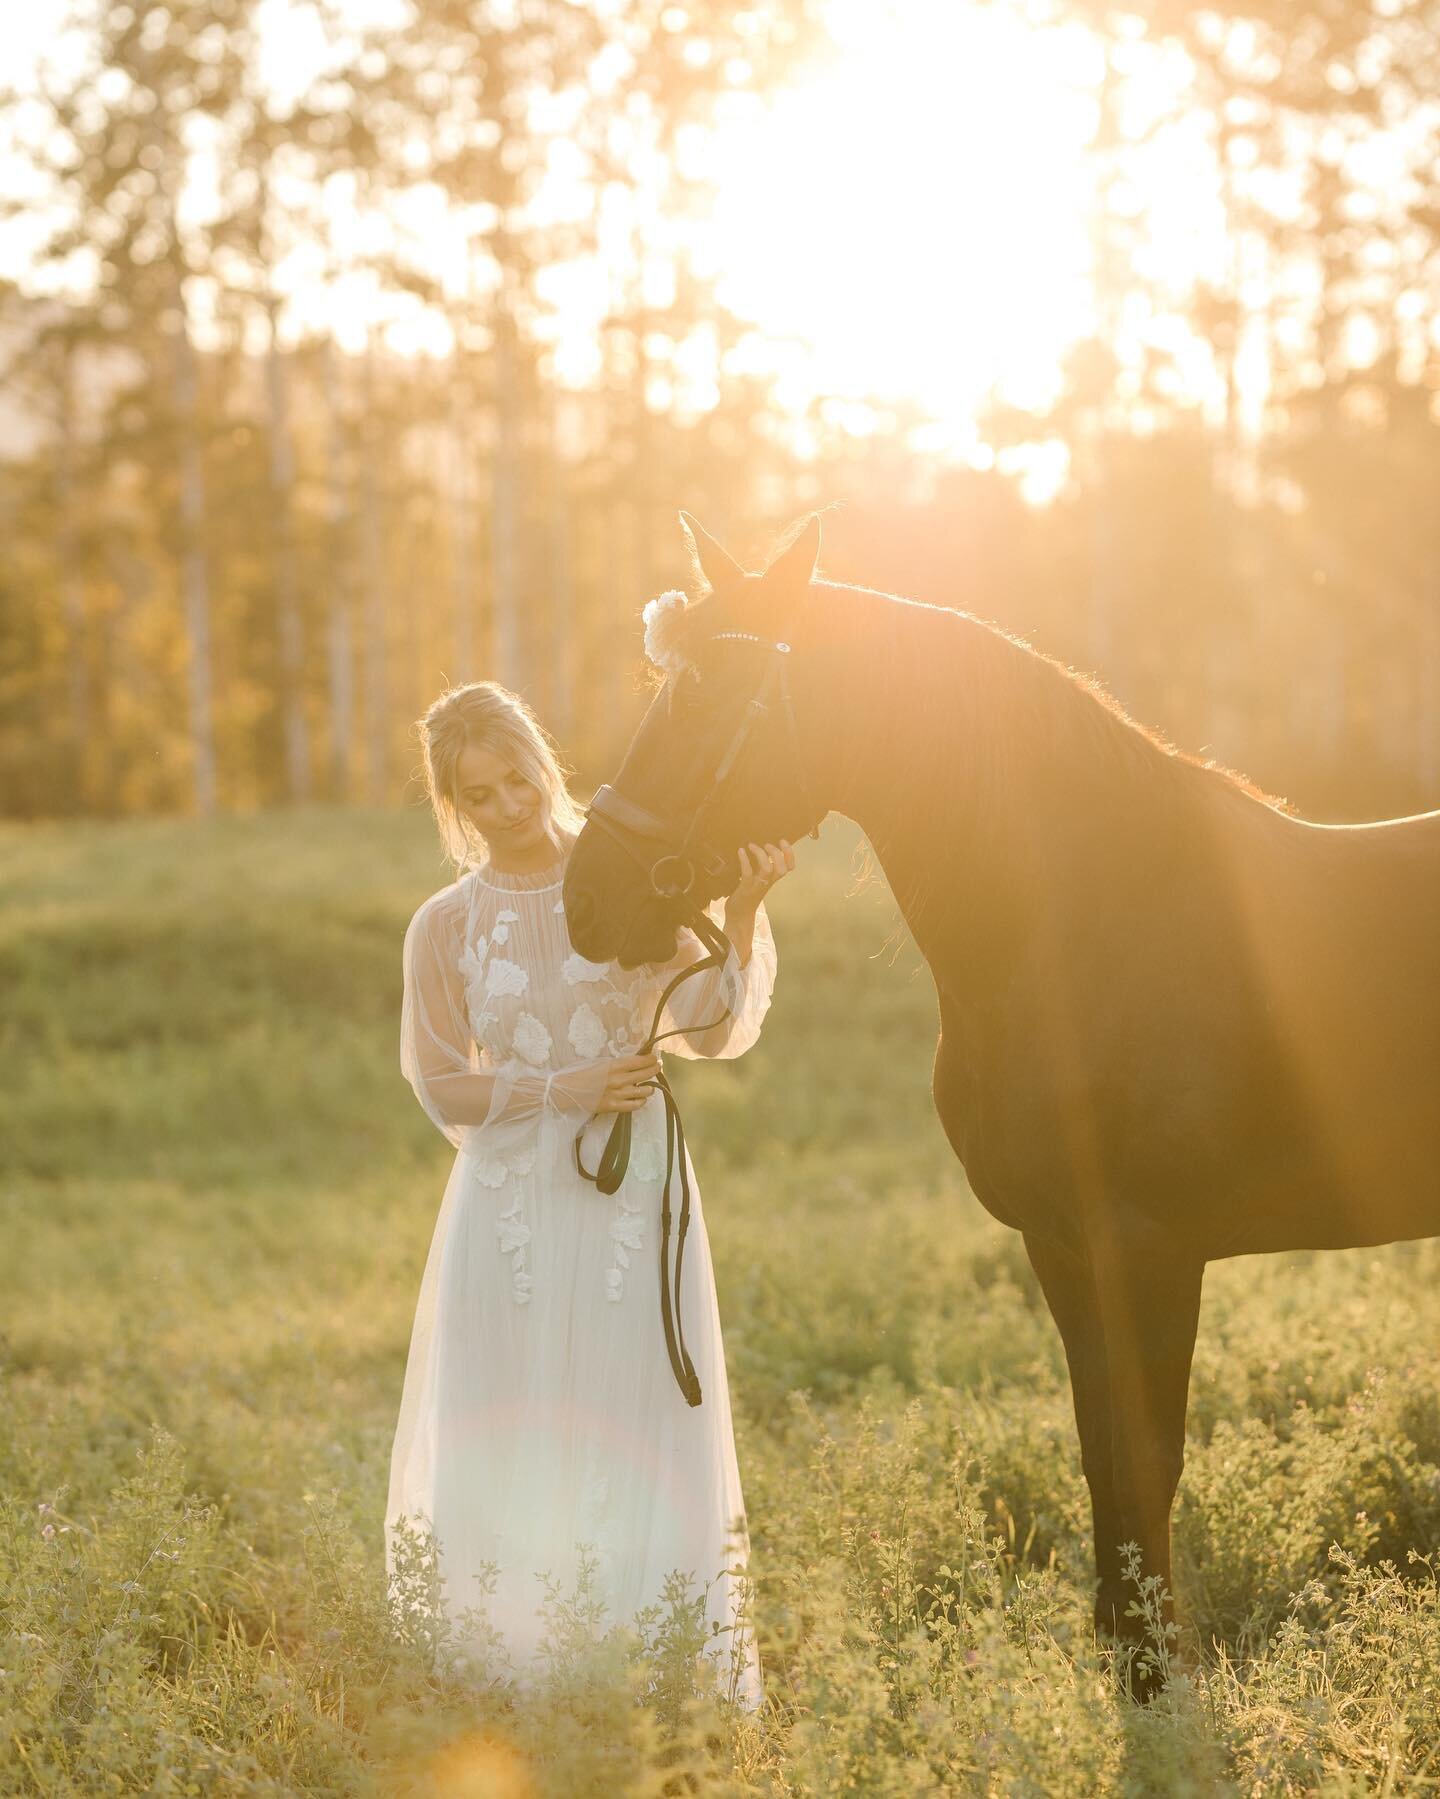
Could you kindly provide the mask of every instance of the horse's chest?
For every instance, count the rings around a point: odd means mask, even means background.
[[[1055,1138],[1053,1084],[1042,1076],[1037,1057],[1017,1052],[1009,1035],[977,1016],[943,1015],[943,1029],[935,1066],[934,1097],[938,1115],[978,1200],[1000,1221],[1016,1229],[1034,1229],[1053,1234],[1057,1216],[1063,1215],[1064,1155]]]

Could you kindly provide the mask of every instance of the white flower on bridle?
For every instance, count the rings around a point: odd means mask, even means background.
[[[689,604],[687,596],[679,590],[670,590],[645,604],[642,614],[644,625],[644,652],[650,662],[668,675],[678,675],[697,666],[672,640],[676,627]]]

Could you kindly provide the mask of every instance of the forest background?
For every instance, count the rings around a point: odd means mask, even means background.
[[[937,129],[908,164],[893,157],[919,61],[878,64],[814,140],[771,159],[789,230],[715,230],[738,149],[843,61],[844,0],[594,0],[165,0],[164,5],[78,0],[39,27],[16,22],[0,145],[0,812],[18,818],[246,810],[288,803],[396,804],[413,787],[416,717],[445,683],[492,675],[528,694],[586,778],[603,779],[636,718],[640,604],[687,574],[674,512],[683,504],[752,561],[799,510],[826,503],[828,573],[978,612],[1104,680],[1136,716],[1324,818],[1377,816],[1440,804],[1440,344],[1440,7],[1412,0],[1324,3],[872,5],[868,16],[913,34],[926,19],[1004,21],[1024,63],[1063,43],[1082,134],[1028,190],[1006,181],[1043,140],[1039,109],[976,138]],[[1021,203],[1048,185],[1074,198],[1079,292],[1046,380],[986,375],[974,297],[1023,319],[1047,288],[1043,218]],[[868,294],[874,344],[916,336],[911,379],[868,392],[817,365],[804,330],[745,315],[732,276],[745,258],[822,314]],[[953,34],[938,41],[925,104],[964,111],[987,76]],[[970,333],[978,346],[963,402],[952,376]],[[877,181],[850,197],[862,154]]]

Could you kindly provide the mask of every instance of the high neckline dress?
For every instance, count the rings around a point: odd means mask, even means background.
[[[638,1050],[667,980],[702,949],[686,931],[672,962],[627,971],[581,958],[568,939],[561,895],[564,860],[535,876],[477,867],[429,898],[414,913],[404,938],[401,1067],[427,1113],[456,1149],[421,1281],[392,1453],[385,1530],[392,1593],[403,1579],[397,1537],[416,1528],[433,1532],[444,1603],[460,1646],[523,1686],[543,1677],[549,1655],[546,1595],[581,1601],[601,1632],[661,1603],[677,1570],[692,1602],[702,1602],[711,1674],[732,1701],[753,1708],[762,1695],[743,1578],[748,1546],[715,1287],[699,1185],[691,1167],[692,1211],[680,1292],[685,1337],[705,1395],[699,1408],[686,1405],[667,1359],[660,1308],[659,1207],[665,1164],[664,1107],[657,1093],[634,1116],[630,1170],[615,1196],[601,1196],[575,1169],[575,1132],[583,1128],[586,1166],[593,1170],[614,1115],[590,1122],[609,1060]],[[777,959],[762,906],[749,961],[693,977],[672,997],[663,1026],[698,1027],[661,1045],[662,1056],[733,1057],[754,1044],[771,997]]]

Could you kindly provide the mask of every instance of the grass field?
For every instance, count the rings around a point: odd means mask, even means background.
[[[552,1688],[523,1702],[458,1680],[424,1621],[387,1629],[380,1539],[389,1449],[419,1275],[451,1155],[399,1076],[397,1049],[401,933],[414,905],[446,879],[424,815],[314,813],[244,819],[0,830],[0,1205],[0,1546],[0,1789],[8,1793],[369,1794],[521,1799],[621,1794],[1404,1794],[1440,1788],[1440,1498],[1440,1257],[1436,1244],[1223,1263],[1208,1273],[1176,1536],[1183,1629],[1170,1688],[1147,1710],[1119,1698],[1090,1636],[1088,1512],[1059,1344],[1020,1249],[970,1198],[928,1103],[934,994],[878,880],[850,897],[852,842],[836,824],[772,900],[782,970],[765,1038],[739,1063],[678,1069],[715,1254],[751,1530],[769,1708],[757,1718],[724,1716],[686,1694],[683,1618],[656,1627],[643,1655],[606,1664],[559,1656]]]

